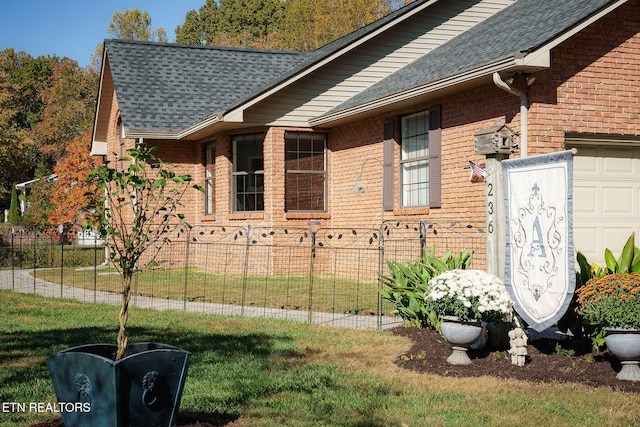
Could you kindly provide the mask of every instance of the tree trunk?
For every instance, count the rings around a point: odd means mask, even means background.
[[[116,360],[121,359],[124,355],[127,345],[128,340],[127,336],[126,325],[128,318],[128,309],[130,298],[130,294],[132,278],[132,274],[129,272],[123,272],[123,283],[122,304],[119,316],[120,327],[117,339],[117,348]]]

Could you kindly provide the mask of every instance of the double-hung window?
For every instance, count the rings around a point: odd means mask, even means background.
[[[215,174],[215,142],[209,142],[205,144],[204,151],[204,179],[205,201],[205,214],[214,214],[215,188],[214,176]]]
[[[441,145],[442,141],[441,106],[434,106],[427,110],[407,115],[401,118],[401,145],[400,168],[401,206],[405,208],[424,207],[434,208],[441,206]],[[393,140],[385,138],[385,142],[392,144]],[[384,152],[392,154],[392,151],[388,150]],[[390,163],[385,159],[385,164]]]
[[[326,161],[327,135],[322,133],[300,132],[285,132],[285,210],[290,211],[326,211]]]
[[[403,207],[415,207],[428,206],[429,194],[429,111],[424,111],[402,117],[401,122],[402,135],[401,148],[401,171],[402,203]]]
[[[232,152],[233,170],[232,174],[233,182],[233,211],[237,212],[256,211],[264,211],[264,133],[254,133],[256,134],[237,135],[232,137]]]

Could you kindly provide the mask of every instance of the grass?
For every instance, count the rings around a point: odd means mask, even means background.
[[[143,271],[136,275],[133,292],[138,295],[178,300],[275,308],[305,310],[309,308],[311,295],[312,310],[332,313],[377,314],[378,306],[378,281],[365,281],[339,277],[331,274],[314,273],[312,288],[309,274],[263,275],[221,274],[194,267],[178,267]],[[68,267],[61,270],[57,268],[36,271],[37,277],[58,284],[62,281],[64,285],[86,289],[112,292],[119,289],[119,278],[114,270],[85,270]],[[385,314],[390,314],[392,308],[384,304]]]
[[[159,341],[185,348],[193,353],[180,413],[184,417],[234,426],[416,426],[423,425],[446,426],[631,426],[640,424],[640,396],[576,385],[540,384],[488,378],[453,379],[405,371],[394,365],[392,360],[409,349],[409,342],[388,332],[337,329],[279,320],[225,317],[179,312],[162,312],[132,308],[129,331],[132,341]],[[0,402],[55,402],[45,362],[47,356],[68,347],[88,343],[115,342],[118,308],[0,291]],[[0,426],[27,426],[56,418],[55,414],[10,412],[0,412]]]

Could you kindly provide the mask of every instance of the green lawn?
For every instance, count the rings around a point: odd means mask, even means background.
[[[376,314],[378,309],[378,281],[360,281],[329,274],[314,273],[312,284],[309,275],[258,275],[224,274],[207,271],[196,267],[180,267],[144,271],[137,274],[133,287],[133,292],[138,295],[170,299],[274,308],[308,310],[311,299],[313,311],[334,313],[369,314]],[[69,267],[62,271],[58,268],[54,269],[38,270],[36,274],[39,278],[58,284],[62,281],[64,285],[86,289],[102,291],[118,291],[120,285],[119,278],[114,270],[86,270]],[[385,303],[384,308],[387,314],[391,313],[392,307]]]
[[[408,350],[409,342],[388,332],[339,329],[278,320],[225,317],[179,312],[162,312],[132,308],[130,318],[130,341],[158,341],[181,347],[193,352],[180,415],[188,418],[237,426],[503,426],[634,426],[640,425],[640,396],[574,385],[540,384],[484,378],[474,379],[453,379],[404,371],[393,364],[394,359]],[[48,355],[69,347],[89,343],[116,342],[118,308],[0,291],[0,402],[4,403],[55,402],[45,361]],[[28,426],[56,418],[55,414],[0,412],[0,426]]]

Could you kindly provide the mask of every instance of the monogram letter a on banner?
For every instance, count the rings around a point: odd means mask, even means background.
[[[532,328],[541,331],[551,326],[563,316],[571,300],[575,287],[575,278],[572,227],[572,168],[573,154],[569,151],[559,153],[502,161],[503,168],[506,221],[506,247],[505,284],[513,301],[515,310]]]

